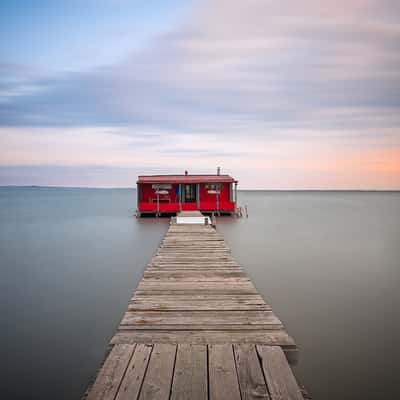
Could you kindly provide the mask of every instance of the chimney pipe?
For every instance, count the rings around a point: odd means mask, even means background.
[[[221,167],[217,167],[217,175],[220,175],[221,169]]]

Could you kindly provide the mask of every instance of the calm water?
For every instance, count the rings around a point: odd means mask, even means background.
[[[395,382],[397,340],[399,336],[400,274],[400,193],[314,192],[241,192],[239,200],[249,208],[249,219],[219,218],[218,225],[237,258],[245,267],[259,290],[285,324],[301,349],[300,360],[295,373],[315,399],[396,399],[398,394]],[[106,346],[126,308],[129,297],[167,228],[167,219],[136,219],[132,217],[135,207],[135,190],[15,188],[0,188],[0,284],[2,363],[1,399],[79,399],[103,357]]]

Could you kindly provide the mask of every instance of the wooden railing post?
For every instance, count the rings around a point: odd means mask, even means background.
[[[178,185],[179,191],[179,211],[182,211],[182,203],[181,205],[182,201],[182,184],[180,184]]]
[[[235,182],[235,205],[237,208],[237,184],[239,183]]]
[[[216,187],[216,210],[218,216],[219,214],[219,184],[217,184]]]

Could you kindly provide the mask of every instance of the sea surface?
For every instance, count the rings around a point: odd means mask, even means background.
[[[241,191],[238,202],[248,207],[248,218],[218,217],[217,229],[223,233],[234,255],[250,275],[259,291],[270,304],[300,348],[300,360],[294,372],[314,399],[398,399],[397,357],[400,328],[400,192],[333,192]],[[107,346],[127,306],[130,296],[168,227],[168,219],[135,219],[135,190],[124,189],[9,188],[0,188],[0,339],[2,348],[0,397],[6,399],[80,399],[102,360]]]

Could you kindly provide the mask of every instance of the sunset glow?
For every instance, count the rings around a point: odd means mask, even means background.
[[[27,24],[17,4],[0,6],[2,20],[1,35],[10,39],[0,43],[0,185],[133,186],[137,175],[144,173],[182,173],[186,168],[195,173],[213,173],[218,165],[239,179],[241,188],[266,189],[400,189],[400,52],[399,7],[391,1],[354,0],[336,2],[335,6],[311,0],[298,2],[254,0],[246,1],[156,1],[146,6],[139,2],[102,0],[85,2],[72,1],[58,7],[47,1],[37,1],[31,11],[31,22]],[[75,24],[80,28],[70,33],[69,24]],[[31,42],[28,38],[45,38]]]

